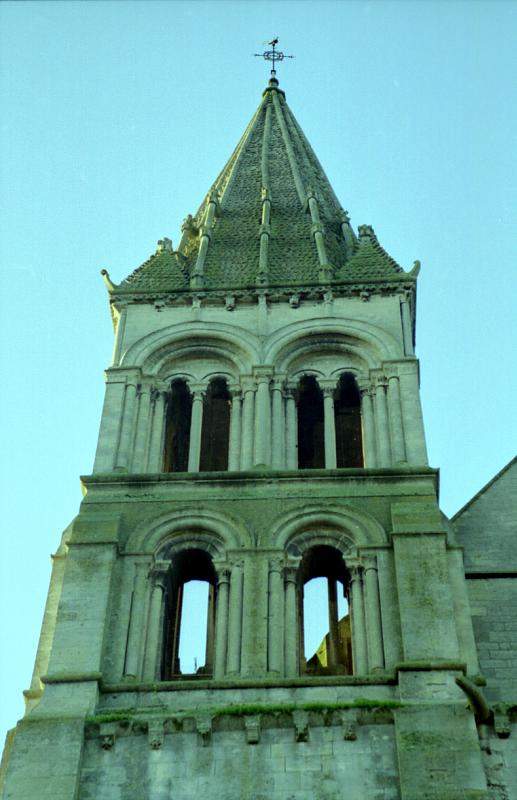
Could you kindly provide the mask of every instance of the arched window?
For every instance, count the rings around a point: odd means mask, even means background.
[[[209,384],[204,401],[201,446],[200,471],[223,471],[228,469],[228,456],[230,421],[231,399],[225,379],[221,378],[215,378]]]
[[[351,628],[348,598],[349,574],[341,553],[331,546],[322,545],[311,548],[303,557],[299,570],[299,601],[300,639],[303,651],[301,662],[302,671],[312,674],[353,674]],[[328,622],[323,631],[317,632],[318,622],[327,616]]]
[[[360,394],[354,376],[350,373],[344,373],[341,377],[337,387],[334,404],[335,418],[337,467],[362,467],[363,463]]]
[[[314,376],[303,376],[300,382],[298,392],[298,465],[299,469],[321,468],[325,466],[324,432],[324,417],[323,394]]]
[[[210,557],[205,551],[198,549],[187,549],[175,556],[167,577],[164,608],[164,626],[161,671],[161,680],[169,680],[182,674],[202,676],[211,675],[213,671],[216,594],[216,574]],[[182,653],[188,653],[188,662],[183,670],[181,659]]]
[[[188,470],[189,443],[190,431],[192,399],[187,384],[183,379],[173,380],[167,403],[164,454],[164,472],[182,472]]]

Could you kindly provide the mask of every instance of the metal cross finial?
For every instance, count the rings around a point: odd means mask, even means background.
[[[259,54],[253,54],[257,57],[260,57],[267,61],[272,61],[271,77],[276,78],[276,71],[275,66],[277,62],[282,61],[286,58],[294,59],[294,55],[287,55],[280,51],[275,49],[279,41],[279,37],[275,37],[270,42],[266,42],[267,45],[271,45],[272,49]]]

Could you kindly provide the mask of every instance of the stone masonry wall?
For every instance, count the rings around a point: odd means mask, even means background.
[[[517,701],[517,578],[499,578],[485,579],[467,579],[467,584],[481,671],[488,680],[487,695],[491,700]]]
[[[85,744],[79,800],[198,800],[336,800],[398,800],[399,796],[393,724],[360,724],[352,733],[341,725],[324,726],[321,721],[300,734],[291,726],[266,728],[260,731],[258,743],[250,743],[250,731],[245,728],[243,717],[218,721],[218,727],[204,742],[193,721],[191,729],[165,733],[162,743],[152,742],[145,731],[117,736],[113,744],[92,733]],[[269,724],[282,725],[281,721],[271,719]],[[256,737],[252,728],[251,741]]]

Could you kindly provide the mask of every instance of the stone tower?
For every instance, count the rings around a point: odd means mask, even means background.
[[[415,298],[418,263],[407,273],[382,248],[369,224],[355,232],[274,77],[240,142],[194,216],[187,216],[177,248],[165,237],[150,258],[118,286],[105,274],[115,331],[113,362],[106,372],[106,392],[93,474],[83,477],[84,499],[56,554],[26,715],[8,736],[4,762],[5,800],[220,800],[338,800],[452,800],[517,796],[488,794],[477,724],[488,742],[493,716],[482,690],[462,557],[450,523],[438,511],[438,471],[428,466],[419,395],[418,362],[414,353]],[[205,662],[189,675],[182,670],[179,637],[189,635],[183,605],[185,586],[194,579],[207,585]],[[304,651],[305,584],[323,578],[328,600],[328,633],[316,654]]]

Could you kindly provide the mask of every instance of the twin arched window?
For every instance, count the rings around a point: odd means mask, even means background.
[[[336,467],[363,467],[361,415],[360,396],[354,376],[350,373],[343,373],[340,378],[337,387],[332,393],[331,401],[334,426],[325,425],[325,412],[323,392],[314,376],[310,375],[301,377],[297,394],[298,424],[298,465],[299,469],[320,468],[326,467],[325,448],[325,436],[335,436]],[[329,431],[329,427],[334,427],[334,433]]]
[[[203,405],[202,413],[201,436],[199,452],[196,456],[201,471],[228,470],[228,457],[231,399],[225,379],[217,377],[210,382],[200,401]],[[193,405],[193,397],[185,379],[177,379],[172,382],[167,401],[164,449],[164,472],[189,472],[189,458],[192,459],[191,448],[193,444],[191,436]]]

